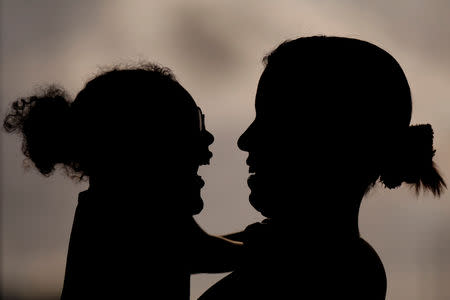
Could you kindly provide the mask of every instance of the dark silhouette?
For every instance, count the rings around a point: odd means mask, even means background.
[[[392,56],[375,45],[356,39],[320,36],[313,36],[284,42],[264,59],[265,67],[259,82],[255,101],[256,118],[238,141],[239,148],[248,152],[250,203],[267,218],[263,222],[250,225],[245,231],[227,236],[233,239],[244,241],[248,252],[246,258],[240,267],[204,293],[201,299],[386,299],[386,274],[381,260],[371,245],[361,238],[358,227],[358,212],[363,197],[379,179],[387,188],[395,188],[404,183],[413,185],[418,191],[423,188],[438,196],[446,185],[433,164],[433,132],[430,124],[410,126],[412,103],[408,82],[400,66]]]
[[[200,165],[208,164],[212,154],[208,149],[214,138],[205,128],[203,115],[188,92],[177,82],[170,70],[150,64],[128,69],[114,69],[104,73],[89,81],[72,102],[62,89],[52,86],[37,95],[15,101],[4,122],[5,130],[23,135],[23,152],[43,175],[50,176],[57,166],[62,166],[71,177],[89,179],[89,189],[80,194],[70,239],[62,299],[189,299],[189,274],[200,272],[225,272],[233,269],[239,257],[241,243],[206,234],[191,217],[203,209],[200,191],[204,183],[197,171]]]

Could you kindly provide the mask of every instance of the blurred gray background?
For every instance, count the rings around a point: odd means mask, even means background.
[[[401,64],[411,85],[413,100],[413,123],[430,122],[435,130],[436,160],[445,178],[450,181],[450,4],[448,0],[390,0],[368,1],[355,0],[289,1],[243,0],[203,1],[199,0],[121,1],[3,0],[1,4],[1,117],[5,114],[9,103],[19,96],[27,96],[41,84],[57,83],[63,86],[74,96],[103,66],[132,63],[147,60],[160,63],[171,68],[205,113],[207,127],[215,136],[213,164],[200,169],[207,184],[203,190],[205,209],[195,218],[208,233],[219,234],[242,229],[248,224],[263,219],[248,203],[246,155],[237,148],[236,141],[255,115],[253,105],[257,82],[262,69],[261,58],[286,38],[320,34],[354,37],[373,42],[390,52]],[[25,171],[18,138],[1,132],[1,289],[4,299],[50,299],[58,297],[62,286],[68,242],[78,193],[87,188],[85,183],[77,184],[59,174],[46,179],[33,170]],[[405,187],[390,191],[378,186],[363,201],[360,217],[361,234],[372,244],[382,258],[388,277],[388,299],[431,300],[450,300],[450,192],[438,200],[427,194],[416,197],[413,191]],[[214,275],[197,275],[192,277],[192,300],[196,298],[224,274]]]

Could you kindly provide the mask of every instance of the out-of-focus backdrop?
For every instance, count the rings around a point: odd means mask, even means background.
[[[202,167],[201,172],[207,183],[203,191],[205,209],[196,218],[205,230],[216,235],[238,230],[262,218],[248,203],[246,154],[237,149],[236,141],[255,115],[253,105],[257,82],[262,69],[261,58],[286,38],[319,34],[355,37],[375,43],[390,52],[401,64],[410,82],[414,102],[413,123],[431,122],[435,130],[436,160],[444,176],[450,181],[450,7],[447,0],[387,0],[371,1],[349,0],[297,1],[239,0],[208,1],[194,0],[137,1],[3,0],[1,4],[1,115],[3,119],[9,103],[18,97],[28,95],[41,84],[57,83],[65,87],[73,96],[104,66],[151,60],[172,68],[180,82],[187,88],[205,113],[207,127],[215,136],[215,142],[211,147],[214,157],[210,166]],[[4,299],[54,299],[58,297],[62,286],[68,242],[78,193],[86,188],[86,184],[77,184],[59,174],[46,179],[33,170],[24,171],[18,138],[1,132],[1,291]],[[362,235],[372,244],[382,258],[388,277],[388,299],[431,300],[450,299],[450,192],[437,200],[429,195],[415,196],[414,192],[405,187],[390,191],[378,186],[363,201],[360,217]],[[192,277],[192,300],[196,298],[224,274],[214,275],[197,275]]]

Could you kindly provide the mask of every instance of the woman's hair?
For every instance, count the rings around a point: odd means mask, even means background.
[[[430,124],[410,126],[412,102],[409,84],[403,71],[398,63],[389,53],[370,43],[352,38],[316,36],[285,41],[264,58],[265,72],[271,78],[264,82],[261,93],[271,93],[263,89],[269,81],[274,87],[275,93],[284,93],[282,98],[297,98],[288,105],[297,105],[298,109],[309,111],[301,115],[313,127],[321,123],[327,133],[327,138],[336,139],[334,151],[342,151],[338,154],[353,161],[363,158],[365,164],[362,169],[370,169],[372,174],[368,183],[368,190],[379,179],[388,188],[398,187],[403,182],[414,185],[417,191],[423,188],[430,191],[435,195],[439,195],[446,186],[433,161],[434,152],[433,145],[433,130]]]
[[[38,93],[29,97],[19,99],[12,103],[11,108],[4,121],[4,129],[10,133],[16,133],[22,136],[22,150],[25,156],[32,161],[39,172],[46,176],[51,175],[57,165],[61,165],[71,177],[82,178],[90,174],[92,163],[99,157],[91,154],[98,150],[100,156],[102,151],[107,155],[123,142],[121,132],[126,134],[139,130],[139,126],[143,126],[146,118],[160,122],[164,115],[159,110],[170,107],[170,103],[162,104],[169,98],[184,91],[169,69],[153,64],[146,64],[135,67],[128,67],[123,69],[116,67],[99,75],[88,82],[73,101],[63,89],[52,85],[43,89]],[[106,142],[102,144],[98,140],[103,138]],[[155,110],[158,114],[150,115]],[[111,148],[106,151],[103,146]],[[156,109],[148,109],[151,105]],[[103,145],[101,149],[97,149],[99,145]],[[137,138],[142,138],[138,132]]]

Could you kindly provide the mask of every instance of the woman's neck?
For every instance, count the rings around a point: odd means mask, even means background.
[[[344,237],[359,237],[360,234],[358,221],[359,211],[363,193],[352,193],[326,193],[313,200],[297,199],[298,203],[302,203],[297,208],[269,219],[268,222],[278,227],[283,231],[285,230],[293,234],[301,234],[307,237],[315,238],[326,235],[327,237],[340,239]]]

